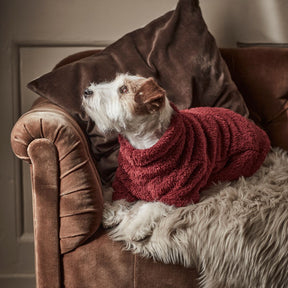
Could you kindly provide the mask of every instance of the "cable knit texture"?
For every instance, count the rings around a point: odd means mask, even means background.
[[[138,200],[153,201],[161,201],[169,205],[182,206],[198,202],[201,189],[213,182],[234,180],[242,176],[250,176],[256,172],[264,160],[270,148],[270,141],[265,132],[253,123],[242,116],[230,110],[223,108],[213,108],[205,107],[179,111],[173,106],[175,112],[172,117],[170,126],[158,142],[149,149],[136,149],[123,137],[119,135],[120,149],[118,160],[119,164],[113,184],[114,191],[113,200],[125,199],[130,202]]]

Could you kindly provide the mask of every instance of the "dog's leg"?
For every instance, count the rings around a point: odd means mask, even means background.
[[[118,206],[119,211],[116,211],[117,216],[115,216],[119,225],[111,230],[110,233],[111,238],[116,241],[139,241],[149,236],[152,232],[154,228],[161,218],[165,217],[175,209],[174,207],[165,205],[165,204],[158,202],[151,202],[137,201],[134,205],[123,211],[123,207]],[[119,218],[121,221],[119,222]]]
[[[128,202],[124,200],[117,200],[119,201],[110,202],[108,201],[104,203],[104,207],[102,219],[102,223],[104,228],[111,228],[118,225],[120,223],[126,218],[129,211],[133,204]]]
[[[158,222],[164,217],[171,213],[175,208],[171,206],[166,205],[160,202],[150,202],[146,203],[143,203],[139,208],[137,215],[133,220],[131,224],[131,229],[130,238],[135,241],[139,241],[146,238],[148,236],[150,236]]]
[[[198,262],[197,245],[196,241],[197,221],[193,214],[193,206],[191,206],[190,211],[187,207],[179,208],[172,208],[165,216],[159,217],[158,221],[150,228],[149,233],[146,233],[146,238],[140,239],[142,241],[131,239],[125,239],[126,249],[131,250],[145,257],[151,257],[155,260],[167,263],[181,264],[187,267],[192,267]],[[188,256],[187,251],[192,251]]]

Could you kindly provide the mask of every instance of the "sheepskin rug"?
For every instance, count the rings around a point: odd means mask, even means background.
[[[187,267],[195,267],[199,272],[200,277],[199,282],[201,287],[210,288],[226,287],[245,288],[273,288],[288,287],[288,153],[280,149],[274,149],[268,155],[262,167],[250,178],[243,178],[231,183],[220,183],[211,187],[202,193],[202,199],[198,204],[180,208],[168,207],[164,208],[160,205],[161,216],[154,217],[147,215],[148,220],[138,221],[137,230],[141,231],[141,237],[132,237],[127,233],[121,232],[121,222],[128,226],[131,222],[141,208],[141,204],[129,205],[122,205],[121,216],[114,224],[106,223],[109,227],[116,225],[110,232],[111,238],[117,241],[123,241],[126,249],[165,263],[181,264]],[[106,216],[117,218],[117,213],[113,216],[106,206],[104,217],[104,226]],[[151,225],[146,226],[149,220]]]

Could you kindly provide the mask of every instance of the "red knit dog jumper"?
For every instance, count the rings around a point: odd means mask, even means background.
[[[223,108],[211,108],[207,107],[190,109],[179,112],[173,105],[175,111],[172,117],[170,126],[158,142],[149,149],[136,149],[123,137],[119,135],[120,148],[118,160],[119,164],[113,184],[114,191],[113,200],[125,199],[130,202],[138,200],[153,201],[160,201],[169,205],[182,206],[198,202],[200,190],[213,182],[234,180],[242,176],[248,177],[255,173],[263,162],[270,148],[270,142],[266,133],[252,122],[233,111]]]

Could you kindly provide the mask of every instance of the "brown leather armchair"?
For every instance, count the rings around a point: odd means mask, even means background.
[[[121,243],[112,242],[108,237],[106,231],[100,226],[103,200],[101,194],[101,186],[89,140],[77,121],[61,108],[40,97],[34,104],[30,111],[23,115],[16,123],[11,134],[11,145],[16,156],[30,163],[32,179],[35,240],[36,270],[37,287],[69,287],[84,287],[126,288],[133,287],[197,287],[197,271],[179,266],[155,263],[150,259],[144,259],[129,252],[122,251]],[[227,63],[233,79],[242,93],[249,109],[251,118],[265,129],[270,137],[273,146],[280,146],[288,151],[288,48],[257,48],[246,48],[222,49],[221,53]],[[95,51],[86,51],[68,57],[59,63],[58,67],[94,53]]]

